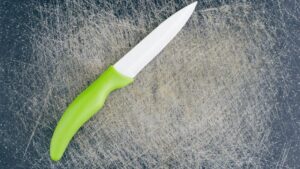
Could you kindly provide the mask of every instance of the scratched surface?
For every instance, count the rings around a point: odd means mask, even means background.
[[[104,108],[87,123],[75,136],[60,162],[54,163],[49,159],[49,144],[53,130],[67,105],[104,70],[120,58],[163,20],[192,1],[180,0],[174,2],[141,0],[130,2],[125,0],[109,1],[78,0],[31,2],[14,2],[7,0],[1,0],[0,5],[0,81],[1,87],[0,94],[0,168],[204,168],[208,169],[221,168],[299,168],[300,150],[300,110],[299,105],[300,65],[299,61],[300,49],[300,5],[298,0],[281,1],[223,1],[207,0],[199,2],[196,11],[188,23],[180,33],[150,65],[140,73],[133,84],[112,94],[107,101]]]

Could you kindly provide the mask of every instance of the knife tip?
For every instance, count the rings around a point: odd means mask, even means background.
[[[181,13],[185,13],[182,15],[184,15],[188,18],[185,19],[187,19],[191,16],[195,9],[198,2],[199,1],[196,1],[188,5],[182,9],[178,12],[176,13],[180,13],[181,10]]]
[[[199,1],[196,1],[192,3],[188,6],[194,7],[192,8],[195,8],[198,2]]]

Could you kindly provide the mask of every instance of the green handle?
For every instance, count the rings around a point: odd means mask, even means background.
[[[120,88],[124,87],[133,82],[133,78],[127,77],[121,74],[111,66],[107,70],[77,97],[68,107],[61,118],[56,127],[53,136],[51,140],[50,149],[50,156],[52,160],[56,161],[60,160],[71,139],[82,125],[86,122],[97,112],[102,108],[105,101],[108,95],[113,91]]]

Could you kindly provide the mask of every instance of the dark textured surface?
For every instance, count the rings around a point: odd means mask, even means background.
[[[200,1],[190,22],[161,54],[136,78],[135,83],[128,87],[113,93],[102,110],[84,126],[74,138],[61,161],[53,164],[49,157],[49,144],[53,130],[67,104],[102,72],[107,67],[115,62],[162,21],[173,13],[192,1],[145,1],[141,0],[130,2],[124,0],[112,1],[65,1],[21,2],[4,0],[0,2],[0,82],[1,86],[0,123],[0,168],[202,168],[299,168],[300,148],[300,109],[299,105],[300,67],[299,57],[300,53],[300,10],[298,1]]]

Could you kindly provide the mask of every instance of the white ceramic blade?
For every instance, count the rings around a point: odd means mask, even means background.
[[[161,50],[173,39],[186,23],[192,14],[197,4],[197,1],[180,10],[171,16],[162,23],[156,28],[147,36],[114,65],[114,67],[117,71],[126,76],[134,78],[153,58],[160,53]]]

